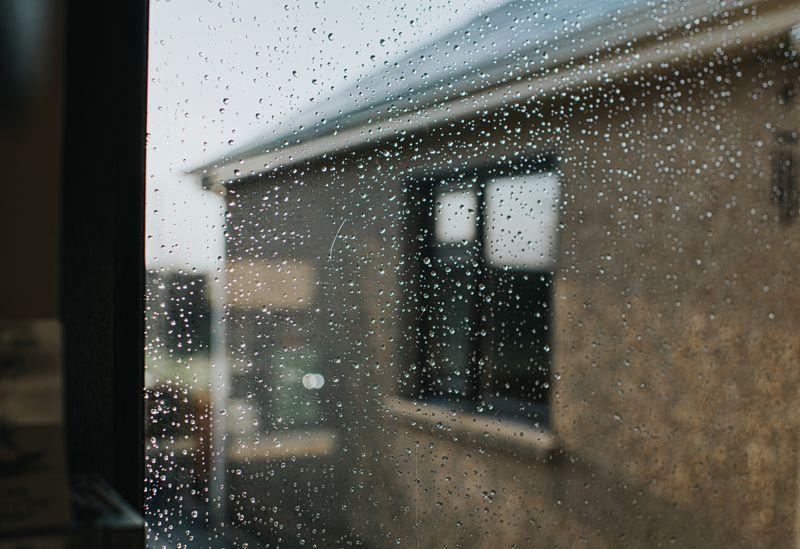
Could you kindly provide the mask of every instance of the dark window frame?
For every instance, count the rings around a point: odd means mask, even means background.
[[[104,477],[135,509],[142,510],[144,491],[144,373],[145,211],[148,20],[149,0],[98,3],[69,0],[65,6],[65,70],[60,237],[61,259],[60,306],[64,332],[64,368],[65,420],[69,463],[72,477]]]
[[[454,184],[453,188],[472,188],[477,197],[476,230],[473,246],[452,245],[451,250],[472,248],[471,254],[480,261],[482,269],[473,269],[471,280],[474,288],[486,283],[499,270],[517,272],[525,270],[512,267],[501,269],[489,265],[483,253],[485,238],[486,184],[492,179],[517,175],[554,173],[559,177],[559,162],[556,153],[545,153],[534,156],[506,159],[465,169],[457,167],[447,170],[418,170],[405,181],[406,206],[402,226],[408,241],[405,251],[409,267],[406,274],[413,283],[406,300],[410,310],[424,305],[426,312],[432,298],[425,299],[423,295],[430,282],[432,268],[424,266],[422,258],[435,256],[435,207],[437,187],[458,177],[460,181],[470,181],[465,187]],[[470,368],[466,375],[468,386],[464,396],[438,394],[434,389],[433,373],[425,366],[431,355],[426,337],[421,335],[430,331],[432,319],[426,314],[416,315],[414,327],[413,389],[401,387],[401,391],[408,397],[467,411],[476,412],[535,424],[542,427],[550,426],[550,400],[552,384],[552,359],[548,358],[547,371],[549,387],[543,402],[507,397],[492,397],[484,391],[487,376],[479,362],[487,357],[488,334],[470,338]],[[479,291],[473,291],[470,296],[470,322],[478,335],[485,326],[481,317],[487,310]],[[548,343],[552,350],[553,301],[555,277],[554,271],[549,274],[550,300],[549,315],[546,322],[549,332]]]

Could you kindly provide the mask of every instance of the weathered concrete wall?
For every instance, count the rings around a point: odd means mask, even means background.
[[[340,374],[327,393],[327,415],[339,434],[337,461],[328,477],[349,528],[374,546],[460,547],[505,546],[527,547],[788,546],[793,540],[797,495],[797,405],[800,309],[795,281],[800,254],[800,224],[780,224],[771,196],[772,159],[778,130],[800,129],[798,105],[784,98],[787,84],[798,78],[793,60],[767,48],[759,56],[702,63],[658,76],[631,80],[623,87],[532,103],[444,129],[237,184],[231,189],[228,257],[236,261],[308,260],[315,265],[317,296],[309,308],[320,353]],[[413,384],[411,336],[415,328],[414,288],[408,276],[416,266],[403,224],[404,184],[410,174],[552,151],[561,156],[563,212],[555,295],[553,429],[563,448],[549,459],[532,450],[492,447],[490,431],[482,437],[424,425],[433,408],[405,416],[386,412],[386,402]],[[306,516],[307,528],[321,525]]]

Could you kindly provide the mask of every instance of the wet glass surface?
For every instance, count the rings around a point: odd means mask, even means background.
[[[740,2],[612,0],[422,2],[152,2],[151,19],[147,336],[147,543],[153,547],[787,547],[796,544],[798,515],[798,271],[797,176],[800,7],[789,1]]]

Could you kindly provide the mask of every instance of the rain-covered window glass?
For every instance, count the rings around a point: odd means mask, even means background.
[[[478,207],[476,193],[472,190],[448,190],[442,189],[437,192],[436,201],[435,226],[435,237],[437,244],[466,244],[474,239],[477,232],[476,228]]]
[[[552,172],[539,175],[504,177],[490,180],[486,191],[485,232],[486,259],[491,266],[546,271],[553,270],[555,263],[558,212],[557,208],[558,194],[558,176]]]
[[[800,3],[790,0],[527,0],[291,2],[152,0],[150,27],[146,443],[146,510],[149,547],[792,547],[800,543],[800,338],[798,186],[800,138]]]

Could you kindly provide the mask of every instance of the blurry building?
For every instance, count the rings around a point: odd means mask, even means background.
[[[206,275],[172,270],[149,270],[146,276],[146,292],[148,310],[147,345],[159,349],[159,355],[165,360],[177,361],[184,357],[196,356],[205,357],[209,355],[211,343],[211,309],[207,286]]]
[[[145,390],[146,436],[146,460],[153,471],[168,470],[173,490],[162,484],[158,475],[151,475],[149,488],[153,495],[148,505],[152,521],[158,520],[157,512],[176,510],[188,516],[193,512],[204,517],[207,511],[202,501],[208,497],[210,471],[212,467],[211,448],[211,299],[206,275],[167,269],[159,269],[146,272]],[[172,497],[176,500],[168,506],[163,497]]]
[[[226,194],[228,211],[226,318],[231,375],[227,459],[231,519],[285,545],[358,539],[373,546],[511,546],[524,547],[711,546],[781,547],[791,545],[797,521],[800,316],[796,279],[800,248],[797,213],[798,57],[791,30],[800,15],[795,2],[571,2],[546,4],[512,1],[431,43],[311,110],[295,132],[260,143],[196,170],[207,188]]]

